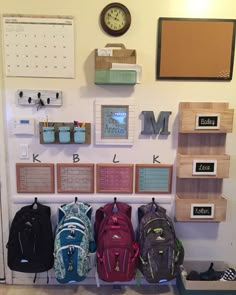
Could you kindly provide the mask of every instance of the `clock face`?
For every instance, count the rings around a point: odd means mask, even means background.
[[[104,29],[104,31],[113,36],[118,36],[122,35],[129,29],[131,22],[131,16],[129,11],[123,4],[119,3],[111,3],[104,8],[101,13],[100,19],[102,28]]]
[[[112,29],[110,30],[116,30],[114,31],[120,30],[124,28],[127,21],[126,15],[124,11],[121,8],[117,7],[113,7],[115,8],[111,8],[105,13],[104,20],[108,28]]]

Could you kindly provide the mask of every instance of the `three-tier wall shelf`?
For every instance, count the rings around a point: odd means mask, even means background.
[[[220,222],[225,220],[227,200],[222,194],[223,179],[229,177],[230,156],[225,153],[226,135],[232,131],[234,111],[230,109],[228,103],[192,102],[181,102],[179,105],[179,127],[177,157],[176,203],[176,210],[175,215],[176,221],[203,221]]]

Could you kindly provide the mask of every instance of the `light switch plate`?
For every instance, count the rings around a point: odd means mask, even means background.
[[[29,159],[29,145],[27,144],[20,144],[20,159]]]

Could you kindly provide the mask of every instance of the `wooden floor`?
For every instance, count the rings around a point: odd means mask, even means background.
[[[32,286],[14,285],[10,285],[0,284],[0,295],[71,295],[75,294],[84,295],[109,295],[113,294],[132,295],[141,295],[139,294],[152,295],[160,294],[167,295],[179,295],[175,287],[171,285],[155,286],[148,286],[134,287],[132,286],[128,287],[122,286],[121,289],[117,289],[111,286],[102,286],[98,288],[95,286],[72,286],[67,285],[51,286]]]

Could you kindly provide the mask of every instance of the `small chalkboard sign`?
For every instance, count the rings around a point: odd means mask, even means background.
[[[204,219],[214,218],[214,204],[191,204],[191,218],[195,218],[195,219],[199,218]]]
[[[207,175],[205,176],[212,175],[216,175],[217,171],[217,160],[193,160],[193,170],[192,174],[195,175]]]
[[[220,114],[197,114],[196,117],[196,124],[195,129],[219,129],[220,127]]]

